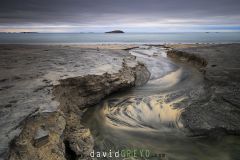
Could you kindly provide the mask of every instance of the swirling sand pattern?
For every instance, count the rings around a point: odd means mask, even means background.
[[[104,111],[106,118],[106,124],[115,127],[119,128],[136,129],[150,129],[155,130],[168,131],[172,128],[181,128],[182,124],[179,119],[182,109],[178,109],[171,106],[172,103],[176,103],[177,101],[181,101],[183,98],[175,100],[175,101],[167,103],[164,100],[164,96],[150,96],[146,97],[130,97],[123,99],[119,99],[115,102],[113,98],[108,100],[104,103]]]

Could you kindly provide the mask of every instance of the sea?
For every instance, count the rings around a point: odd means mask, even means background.
[[[187,32],[181,33],[176,33],[125,33],[121,34],[91,33],[0,33],[0,44],[67,44],[85,44],[83,43],[90,44],[119,44],[117,43],[126,44],[160,44],[191,43],[189,44],[196,43],[240,43],[240,32]]]

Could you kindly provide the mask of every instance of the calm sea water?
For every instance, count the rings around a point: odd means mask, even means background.
[[[26,44],[47,43],[157,43],[161,44],[168,43],[236,43],[240,42],[240,32],[215,33],[210,33],[133,33],[115,34],[93,33],[24,33],[0,33],[0,43],[19,43],[23,44],[28,43]]]

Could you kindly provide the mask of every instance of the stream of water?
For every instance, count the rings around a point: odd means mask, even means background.
[[[125,151],[130,153],[127,159],[152,159],[187,160],[229,160],[233,158],[238,151],[234,145],[239,146],[239,141],[234,141],[234,138],[230,136],[224,138],[219,141],[201,137],[189,137],[187,132],[184,128],[180,118],[181,114],[186,106],[186,102],[190,100],[192,91],[199,90],[199,96],[204,95],[203,82],[203,75],[193,67],[185,64],[175,62],[167,57],[165,49],[163,48],[151,46],[143,46],[132,50],[129,52],[136,57],[138,61],[144,62],[151,73],[150,81],[144,86],[133,88],[129,90],[114,94],[109,97],[100,104],[87,112],[84,120],[94,136],[95,144],[94,150],[104,152]],[[142,156],[143,151],[150,152],[150,156],[147,154]],[[135,149],[137,154],[134,156]],[[121,157],[116,159],[125,159]],[[111,157],[110,159],[115,159]]]

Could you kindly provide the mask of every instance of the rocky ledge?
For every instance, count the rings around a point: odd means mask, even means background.
[[[238,95],[240,94],[240,55],[239,57],[240,45],[238,44],[214,45],[202,45],[173,45],[167,46],[173,49],[168,52],[168,56],[173,58],[184,62],[188,62],[195,65],[198,69],[204,73],[205,84],[206,95],[203,97],[194,101],[193,99],[190,104],[186,105],[187,106],[181,117],[186,128],[190,130],[194,136],[205,135],[212,135],[217,136],[217,133],[222,134],[229,134],[240,135],[240,99]]]
[[[57,159],[61,160],[68,159],[90,159],[89,154],[93,148],[93,139],[89,129],[84,127],[84,126],[81,122],[81,118],[86,108],[98,103],[105,97],[111,93],[123,89],[144,84],[148,81],[150,74],[145,65],[135,61],[133,57],[130,57],[123,59],[122,67],[118,72],[110,74],[108,72],[101,75],[88,75],[79,77],[75,77],[59,80],[59,84],[53,86],[53,94],[55,95],[55,99],[60,102],[60,106],[54,110],[47,109],[43,111],[37,111],[24,120],[21,125],[23,126],[22,132],[11,143],[8,159],[12,160],[29,159]]]
[[[128,48],[135,47],[132,45],[108,45],[110,44],[102,45],[16,45],[12,44],[6,45],[0,44],[0,64],[1,68],[0,77],[0,124],[1,128],[0,133],[0,158],[5,157],[9,142],[17,135],[21,132],[21,122],[25,121],[26,117],[36,112],[36,110],[43,111],[47,111],[56,110],[59,106],[59,102],[54,99],[53,89],[55,85],[60,84],[59,80],[77,77],[83,77],[87,75],[102,75],[107,72],[112,75],[119,72],[122,68],[123,59],[128,59],[132,57],[129,53],[123,50]],[[134,59],[134,64],[137,65],[137,63]],[[45,136],[45,140],[50,139]]]

